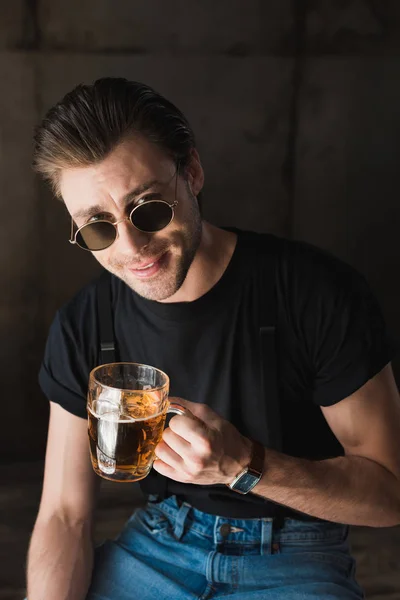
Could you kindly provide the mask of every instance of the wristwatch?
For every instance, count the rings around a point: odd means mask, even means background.
[[[229,488],[240,494],[246,494],[250,492],[260,480],[262,476],[264,467],[265,449],[259,442],[253,441],[251,459],[249,465],[242,470],[234,479],[230,484],[227,484]]]

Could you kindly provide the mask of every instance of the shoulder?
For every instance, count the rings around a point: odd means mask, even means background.
[[[284,245],[286,240],[270,233],[262,233],[246,230],[242,230],[234,228],[229,228],[229,230],[235,233],[238,237],[238,248],[241,255],[244,256],[257,266],[256,270],[263,265],[266,260],[279,261],[279,257],[282,255]]]
[[[268,257],[274,260],[276,268],[276,274],[279,287],[283,289],[292,291],[295,289],[308,291],[312,289],[320,290],[324,289],[328,292],[350,289],[362,285],[364,278],[356,269],[327,251],[306,242],[284,238],[268,233],[235,230],[241,241],[242,248],[264,259]]]
[[[256,273],[271,273],[271,265],[274,269],[277,299],[281,313],[296,331],[308,329],[312,330],[317,324],[331,322],[335,315],[351,318],[358,312],[366,314],[380,310],[377,301],[364,276],[353,267],[325,250],[303,241],[291,240],[273,235],[250,232],[238,232],[247,248],[252,252],[252,263]]]
[[[60,321],[64,324],[71,324],[80,322],[88,316],[94,313],[96,306],[96,293],[98,282],[103,274],[100,276],[93,280],[80,289],[68,300],[59,308],[58,313]]]
[[[282,239],[277,259],[278,263],[277,275],[281,289],[296,297],[303,296],[305,300],[343,297],[356,293],[367,293],[369,289],[366,281],[362,274],[349,264],[325,250],[302,241]]]
[[[79,290],[63,305],[58,309],[58,317],[62,325],[68,329],[73,329],[76,333],[88,332],[88,330],[97,327],[97,308],[98,294],[103,284],[111,286],[112,296],[114,299],[117,291],[122,283],[114,276],[104,270],[100,275],[95,278]]]

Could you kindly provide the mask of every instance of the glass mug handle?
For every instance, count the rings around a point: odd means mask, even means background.
[[[177,403],[170,403],[168,409],[167,408],[167,413],[173,413],[179,415],[183,415],[187,412],[185,408],[181,405]]]

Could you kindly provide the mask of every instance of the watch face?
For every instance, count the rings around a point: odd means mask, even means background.
[[[260,480],[260,476],[257,476],[249,472],[242,475],[231,487],[234,491],[244,494],[248,493],[258,482]]]

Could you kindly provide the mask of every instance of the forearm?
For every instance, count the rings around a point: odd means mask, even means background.
[[[307,514],[320,518],[335,522],[376,527],[396,525],[400,523],[400,483],[393,474],[377,463],[364,457],[348,456],[319,461],[295,458],[267,449],[266,454],[264,475],[254,489],[253,493]]]
[[[93,547],[90,528],[87,524],[68,524],[59,517],[55,516],[45,523],[37,523],[32,536],[29,550],[27,571],[28,589],[28,600],[47,600],[51,598],[57,598],[57,600],[84,600],[90,584],[93,565]]]

